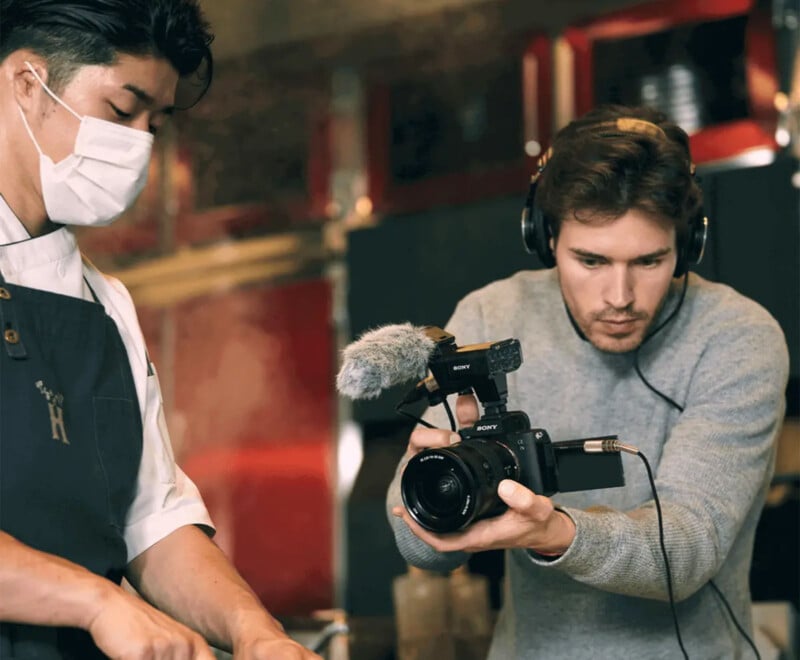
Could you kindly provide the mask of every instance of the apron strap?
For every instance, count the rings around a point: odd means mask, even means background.
[[[87,269],[96,273],[101,272],[97,268],[85,254],[81,252],[81,258],[84,265],[84,280],[92,295],[96,303],[102,305],[102,303],[94,290],[85,274]],[[145,348],[145,362],[147,366],[147,376],[151,376],[155,374],[154,367]]]
[[[84,274],[83,278],[84,282],[88,288],[93,298],[95,303],[102,305],[95,291],[89,281]]]

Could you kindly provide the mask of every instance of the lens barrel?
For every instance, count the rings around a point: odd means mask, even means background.
[[[401,480],[401,492],[404,504],[414,520],[424,528],[437,533],[448,533],[461,530],[477,520],[501,513],[507,507],[497,495],[497,487],[504,478],[519,479],[519,465],[512,451],[503,443],[493,439],[480,438],[467,440],[448,447],[425,450],[414,456],[407,464]]]

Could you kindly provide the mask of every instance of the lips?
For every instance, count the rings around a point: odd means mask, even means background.
[[[629,334],[635,330],[635,325],[638,319],[634,318],[627,318],[625,319],[602,319],[601,323],[605,324],[609,335],[613,336],[618,335],[625,335]]]

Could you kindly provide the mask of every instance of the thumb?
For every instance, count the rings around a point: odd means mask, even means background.
[[[498,486],[498,494],[503,501],[512,509],[522,512],[532,509],[536,503],[536,495],[530,490],[519,483],[509,479],[504,479]]]
[[[476,397],[472,394],[461,394],[457,397],[456,404],[456,417],[458,422],[459,428],[463,428],[472,425],[478,420],[480,416],[478,403]]]

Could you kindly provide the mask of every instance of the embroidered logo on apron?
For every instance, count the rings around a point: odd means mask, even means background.
[[[39,380],[35,384],[37,388],[47,401],[50,417],[52,436],[53,440],[58,440],[65,444],[70,444],[67,435],[64,423],[64,398],[63,394],[54,392],[45,386],[43,381]]]

